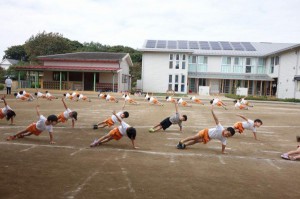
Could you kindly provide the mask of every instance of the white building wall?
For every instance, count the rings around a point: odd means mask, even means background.
[[[278,78],[277,93],[277,97],[280,98],[295,98],[295,84],[294,77],[296,74],[297,59],[297,55],[294,51],[290,51],[280,55],[280,60],[279,62],[280,64],[278,68],[279,75]]]
[[[207,72],[221,72],[222,56],[207,56]]]
[[[122,70],[119,71],[118,78],[119,82],[118,80],[118,91],[129,91],[131,88],[130,82],[129,71],[129,66],[126,60],[123,60],[120,64],[120,66]],[[123,83],[122,80],[122,75],[126,75],[127,81],[128,82]],[[116,75],[115,77],[117,77]]]
[[[169,75],[172,75],[173,85],[172,89],[174,90],[175,79],[175,75],[178,75],[179,79],[178,78],[179,92],[177,93],[186,93],[188,88],[187,87],[188,62],[188,55],[186,55],[186,65],[185,69],[182,69],[180,64],[179,70],[174,67],[169,70],[170,53],[143,52],[142,76],[142,86],[144,92],[153,92],[164,93],[168,90],[169,82]],[[185,78],[184,82],[185,88],[184,92],[180,92],[180,88],[182,80],[182,74]],[[181,55],[183,54],[178,53]]]

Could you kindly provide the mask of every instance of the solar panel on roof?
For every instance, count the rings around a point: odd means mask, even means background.
[[[187,43],[187,41],[178,41],[178,48],[181,49],[187,49],[188,48]]]
[[[148,40],[146,44],[146,48],[155,48],[156,44],[156,40]]]
[[[244,49],[241,44],[240,42],[231,42],[232,46],[233,46],[234,50],[240,51],[244,51]]]
[[[168,43],[167,48],[172,49],[177,49],[177,42],[175,41],[168,41]]]
[[[223,50],[233,50],[233,49],[230,44],[229,42],[220,42],[221,46],[222,46]]]
[[[209,42],[213,50],[222,50],[218,42]]]
[[[210,50],[211,49],[209,43],[206,41],[202,41],[198,42],[200,43],[200,48],[204,50]]]
[[[168,43],[164,40],[158,40],[157,42],[157,46],[155,47],[160,48],[166,48],[166,43]]]
[[[189,41],[189,48],[192,49],[199,49],[198,42],[196,41]]]
[[[241,43],[245,48],[247,51],[256,51],[256,50],[250,42],[241,42]]]

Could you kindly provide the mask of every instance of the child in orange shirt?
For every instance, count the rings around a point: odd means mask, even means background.
[[[39,106],[36,106],[36,111],[39,118],[39,120],[35,123],[33,123],[26,128],[25,130],[21,131],[14,135],[7,138],[7,141],[13,140],[18,138],[22,138],[25,136],[29,136],[33,134],[37,136],[41,134],[42,132],[46,130],[49,132],[50,140],[50,144],[54,144],[52,132],[53,132],[53,126],[57,124],[58,119],[57,116],[53,115],[48,116],[48,118],[46,118],[42,115],[39,112]]]

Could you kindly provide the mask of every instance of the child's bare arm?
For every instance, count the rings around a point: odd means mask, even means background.
[[[219,123],[219,121],[213,110],[213,106],[212,105],[211,112],[212,114],[216,124],[218,125]]]
[[[124,99],[124,103],[122,109],[123,110],[124,110],[126,103],[126,99]]]
[[[174,102],[175,106],[176,113],[178,113],[178,106],[177,102]]]
[[[50,142],[50,144],[54,144],[55,142],[53,140],[53,136],[52,132],[49,132]]]
[[[5,106],[7,106],[7,103],[5,99],[5,95],[1,98],[3,101]]]
[[[225,154],[226,154],[225,149],[226,147],[227,146],[222,144],[222,153]]]
[[[133,139],[131,139],[132,145],[134,149],[135,149],[139,148],[135,146],[135,143]]]
[[[63,106],[64,104],[65,109],[69,109],[68,108],[64,100],[64,98],[62,98]]]
[[[242,115],[238,114],[236,115],[240,117],[246,121],[248,121],[248,119]]]
[[[40,117],[39,106],[38,104],[36,107],[37,116]]]

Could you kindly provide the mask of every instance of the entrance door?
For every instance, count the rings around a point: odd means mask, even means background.
[[[91,91],[95,88],[93,88],[94,84],[94,73],[90,72],[86,73],[85,71],[84,76],[84,90]]]

